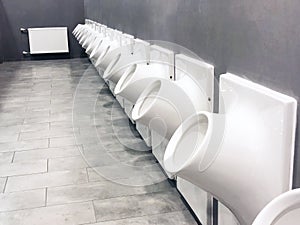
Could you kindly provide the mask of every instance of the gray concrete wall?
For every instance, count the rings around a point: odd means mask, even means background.
[[[2,9],[1,13],[3,17],[2,22],[0,19],[0,27],[4,29],[2,38],[4,61],[28,59],[40,59],[78,57],[82,55],[82,51],[77,42],[71,34],[71,32],[78,23],[84,23],[84,4],[83,0],[1,0],[2,5]],[[24,57],[22,53],[23,50],[28,51],[29,48],[28,43],[28,38],[27,34],[23,34],[19,31],[21,27],[27,28],[30,27],[46,27],[49,26],[66,26],[69,30],[69,38],[70,54],[51,54],[28,57]]]
[[[277,0],[256,0],[252,1],[244,0],[85,0],[85,17],[124,31],[143,39],[162,40],[174,42],[192,50],[202,58],[216,66],[216,79],[222,73],[227,71],[242,75],[256,82],[299,99],[300,93],[300,29],[299,16],[300,2],[289,0],[285,1]],[[300,135],[297,131],[296,145],[294,187],[300,187],[300,150],[299,145]]]
[[[2,42],[3,37],[2,39],[3,33],[3,26],[0,26],[0,63],[4,62],[3,61],[3,40]],[[0,25],[3,24],[4,17],[3,16],[3,8],[2,1],[0,0]]]

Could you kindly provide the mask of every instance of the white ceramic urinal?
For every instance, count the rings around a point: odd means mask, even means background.
[[[94,40],[88,45],[86,49],[86,53],[90,56],[93,51],[95,49],[100,45],[102,41],[105,36],[104,32],[103,30],[107,28],[100,26],[102,27],[97,27],[96,30],[97,30],[97,34]]]
[[[117,84],[120,79],[127,69],[132,65],[136,63],[140,63],[149,61],[150,55],[148,57],[147,54],[150,54],[150,43],[139,39],[135,39],[132,47],[132,51],[130,48],[122,48],[120,53],[115,56],[105,70],[103,76],[104,79],[109,81],[115,84]]]
[[[90,34],[85,40],[82,44],[82,46],[85,50],[92,42],[94,42],[98,34],[99,33],[93,30],[90,32]]]
[[[99,52],[101,53],[97,59],[94,65],[97,68],[101,70],[103,70],[104,69],[100,67],[101,63],[107,54],[112,51],[119,47],[120,47],[120,42],[118,38],[115,38],[121,34],[117,33],[117,31],[113,30],[112,30],[108,33],[110,33],[109,38],[104,38],[101,44],[98,49]]]
[[[174,61],[173,63],[174,56],[174,52],[160,47],[155,45],[150,47],[150,63],[144,62],[133,64],[129,67],[127,69],[118,82],[115,89],[115,94],[123,97],[129,101],[134,104],[136,103],[138,98],[148,85],[154,81],[161,79],[169,80],[170,76],[174,77],[173,67],[174,69]]]
[[[122,48],[127,48],[129,53],[132,49],[132,42],[134,39],[133,35],[123,34],[119,32],[117,34],[116,32],[114,39],[118,42],[119,42],[117,46],[117,44],[110,48],[106,55],[104,56],[102,61],[100,62],[99,66],[104,72],[106,69],[112,61],[122,53]]]
[[[203,63],[205,67],[202,71],[206,71],[205,75],[200,72],[198,73],[182,75],[178,76],[178,80],[174,81],[165,79],[156,80],[146,87],[136,102],[136,104],[132,112],[132,116],[133,120],[137,121],[149,127],[167,139],[170,139],[177,128],[186,118],[201,110],[209,110],[210,106],[209,99],[211,99],[203,89],[200,83],[197,82],[198,77],[204,78],[202,77],[209,74],[211,80],[213,77],[213,67]]]
[[[187,180],[210,193],[232,211],[242,225],[250,225],[261,210],[275,197],[291,189],[292,179],[294,145],[296,121],[296,113],[297,101],[292,98],[231,74],[226,74],[220,76],[220,114],[214,114],[206,112],[200,112],[184,121],[172,136],[165,153],[164,162],[166,170]]]
[[[81,33],[86,27],[86,25],[84,24],[78,24],[74,30],[73,33],[76,38],[78,38],[79,34],[81,34]]]
[[[83,24],[78,24],[74,29],[72,33],[75,37],[76,35],[80,30],[82,28]]]
[[[252,225],[299,225],[300,221],[300,189],[296,189],[285,193],[277,197],[268,204],[258,215],[254,221]]]
[[[82,46],[85,41],[92,35],[93,31],[92,32],[91,28],[87,27],[86,28],[82,34],[82,36],[81,34],[78,40],[80,45]]]
[[[84,36],[87,31],[88,30],[87,25],[83,25],[80,29],[76,35],[77,36],[75,36],[78,41]]]

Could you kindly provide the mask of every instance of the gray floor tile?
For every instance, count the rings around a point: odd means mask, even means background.
[[[2,134],[11,135],[18,134],[20,131],[23,125],[7,126],[2,127],[0,123],[0,136],[4,135]]]
[[[77,169],[79,170],[64,171],[52,172],[37,174],[28,175],[20,176],[8,177],[5,192],[10,192],[28,190],[42,188],[60,186],[76,184],[87,183],[87,174],[86,169]]]
[[[97,183],[92,183],[76,185],[68,186],[53,188],[48,188],[48,193],[47,204],[50,205],[62,204],[76,202],[80,202],[92,200],[102,199],[106,199],[123,196],[127,196],[147,193],[158,192],[170,189],[170,185],[168,182],[164,182],[157,184],[149,186],[133,187],[111,182],[95,182]]]
[[[47,138],[55,138],[68,137],[72,137],[74,136],[74,132],[73,129],[69,128],[71,129],[59,130],[44,130],[29,132],[21,132],[19,136],[19,141],[26,140],[40,139]]]
[[[45,206],[46,190],[44,189],[36,189],[38,190],[33,190],[21,192],[9,193],[4,193],[0,194],[0,212],[10,211],[15,210],[25,209],[38,207]]]
[[[88,167],[88,165],[81,155],[77,156],[67,157],[58,158],[55,158],[49,159],[48,168],[49,171],[57,171],[70,170],[75,169],[84,168]]]
[[[18,119],[0,119],[0,122],[1,126],[14,126],[23,124],[24,120],[25,119],[22,118]],[[6,107],[5,105],[4,107]]]
[[[47,139],[41,139],[39,140],[21,141],[16,142],[0,143],[0,152],[16,151],[20,151],[36,149],[43,148],[48,148],[49,144],[49,140]]]
[[[190,211],[184,210],[186,211],[182,211],[167,213],[155,215],[132,218],[119,220],[104,222],[95,223],[89,225],[173,225],[177,224],[184,225],[197,225],[194,218],[193,218],[189,212]]]
[[[94,213],[93,206],[91,202],[87,202],[83,203],[79,203],[64,205],[37,208],[33,209],[24,210],[16,211],[12,212],[0,213],[0,224],[11,225],[66,225],[87,224],[95,222],[95,218]]]
[[[164,192],[147,194],[143,195],[129,196],[110,199],[104,200],[98,200],[94,201],[94,205],[96,214],[96,221],[102,221],[117,220],[125,218],[145,216],[148,215],[158,214],[184,210],[185,206],[179,197],[178,193],[174,191],[170,192]]]
[[[39,123],[48,123],[50,122],[50,118],[48,117],[40,116],[42,117],[37,117],[25,118],[24,123],[26,124],[30,124],[34,123],[32,124]]]
[[[1,163],[0,166],[0,177],[10,176],[21,175],[38,173],[42,173],[47,171],[47,160],[37,160],[39,161],[34,161],[11,163]]]
[[[14,153],[12,152],[3,152],[5,153],[0,153],[0,164],[7,164],[12,162],[13,157]]]
[[[24,124],[21,128],[21,132],[28,132],[43,131],[49,130],[50,125],[51,124],[47,122],[45,123],[29,124]]]
[[[34,160],[43,159],[47,159],[64,157],[77,156],[81,156],[80,152],[81,150],[80,146],[65,146],[67,147],[47,148],[43,149],[39,149],[23,151],[16,152],[14,158],[14,162],[18,162]]]
[[[50,147],[57,147],[70,146],[77,145],[76,139],[73,137],[65,137],[61,138],[50,138]]]
[[[69,121],[51,121],[50,124],[50,129],[59,129],[72,128],[74,127],[73,122]]]

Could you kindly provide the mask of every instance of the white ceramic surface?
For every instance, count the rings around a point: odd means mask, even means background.
[[[184,121],[172,136],[165,153],[164,163],[167,170],[191,182],[209,192],[230,209],[235,215],[240,223],[244,225],[250,225],[265,205],[278,195],[291,189],[292,182],[293,160],[297,101],[292,98],[231,74],[225,74],[220,77],[220,114],[214,114],[206,112],[200,112]]]
[[[98,33],[95,38],[88,46],[86,49],[86,53],[89,55],[91,55],[91,54],[95,49],[99,47],[101,43],[105,36],[105,33],[99,32]]]
[[[154,81],[158,79],[170,79],[170,74],[174,75],[173,69],[174,67],[173,59],[174,57],[174,52],[160,47],[155,45],[150,47],[150,58],[149,63],[145,62],[137,63],[131,65],[125,72],[121,77],[116,86],[115,90],[115,94],[123,97],[135,104],[138,98],[148,85]]]
[[[124,51],[127,52],[132,52],[132,46],[131,44],[134,37],[127,34],[126,35],[120,34],[118,35],[120,36],[116,36],[115,39],[120,44],[113,46],[115,47],[111,47],[107,53],[103,58],[103,60],[99,63],[99,67],[104,71],[106,71],[107,67],[109,66],[111,62],[118,59]]]
[[[252,225],[264,225],[268,224],[275,225],[299,225],[300,221],[300,189],[296,189],[285,193],[277,197],[270,202],[258,215],[254,221]]]
[[[168,66],[158,63],[150,63],[149,65],[145,63],[139,64],[133,64],[128,68],[120,79],[116,86],[115,90],[115,94],[123,97],[134,104],[135,104],[137,100],[141,94],[149,84],[158,79],[168,79]]]
[[[99,52],[101,53],[97,59],[94,66],[103,69],[100,66],[102,61],[103,61],[105,57],[109,52],[113,51],[118,48],[120,47],[120,42],[117,40],[113,40],[104,38],[102,42],[98,49]]]
[[[121,48],[121,52],[115,56],[114,57],[109,64],[104,72],[103,78],[117,84],[120,79],[125,72],[128,67],[132,65],[132,64],[146,62],[147,60],[147,54],[146,52],[151,50],[148,49],[150,45],[148,42],[140,41],[136,39],[135,39],[132,51],[131,52],[131,47]]]
[[[137,101],[132,114],[132,118],[148,126],[168,139],[171,137],[177,128],[185,119],[199,111],[204,110],[210,111],[211,107],[211,103],[209,99],[211,100],[212,93],[211,93],[207,94],[206,90],[210,90],[212,92],[212,88],[207,88],[206,85],[213,86],[213,66],[203,63],[196,63],[188,57],[177,56],[181,60],[185,60],[188,65],[189,71],[182,71],[183,75],[180,75],[179,79],[175,81],[160,79],[147,86],[141,94]]]

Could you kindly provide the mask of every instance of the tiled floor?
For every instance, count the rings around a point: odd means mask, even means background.
[[[176,190],[169,184],[153,156],[144,144],[103,81],[86,59],[18,62],[0,64],[0,225],[38,225],[83,224],[106,225],[183,224],[197,224],[181,200]]]

